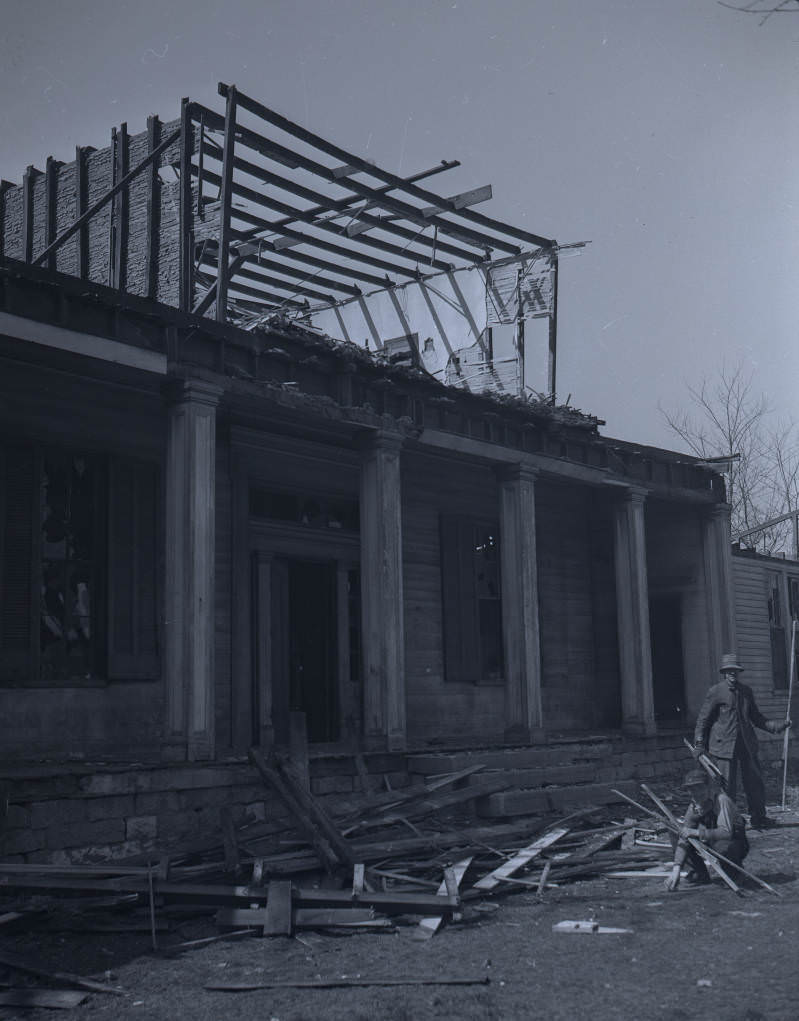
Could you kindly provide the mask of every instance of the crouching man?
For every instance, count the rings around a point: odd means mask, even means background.
[[[684,818],[680,833],[671,837],[675,849],[671,873],[666,883],[666,890],[673,891],[679,887],[681,867],[686,863],[688,870],[687,881],[694,884],[710,882],[707,869],[699,854],[688,842],[689,838],[695,838],[736,864],[740,865],[750,849],[746,835],[745,823],[734,802],[725,792],[718,789],[702,770],[694,770],[687,775],[683,786],[689,793],[692,799]]]

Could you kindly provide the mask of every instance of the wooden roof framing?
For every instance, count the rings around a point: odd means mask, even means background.
[[[286,309],[297,296],[320,300],[322,287],[327,293],[323,308],[360,296],[365,285],[378,290],[502,258],[522,257],[525,246],[556,248],[554,241],[508,225],[473,210],[470,205],[490,198],[490,185],[447,198],[420,186],[420,181],[460,164],[448,161],[404,179],[313,134],[230,86],[220,83],[219,92],[226,102],[226,115],[193,103],[194,120],[202,119],[202,130],[190,168],[198,194],[198,205],[219,201],[218,226],[201,255],[203,273],[216,272],[216,280],[194,299],[193,310],[204,313],[214,305],[217,319],[226,319],[225,296],[231,291],[251,294],[255,284],[269,285],[271,301],[265,298],[263,311]],[[259,131],[242,122],[242,112],[259,121]],[[281,285],[285,288],[285,300],[275,305],[274,298]],[[280,214],[279,220],[265,217],[258,211],[268,209]]]
[[[184,98],[179,119],[162,132],[158,117],[149,118],[146,135],[129,136],[126,125],[114,130],[109,163],[90,148],[76,148],[76,163],[66,166],[49,159],[46,175],[29,167],[20,192],[19,238],[13,244],[6,235],[6,203],[0,192],[0,244],[18,249],[24,262],[56,268],[174,304],[184,310],[239,320],[242,310],[302,315],[444,273],[531,254],[531,247],[557,250],[556,242],[484,215],[472,207],[492,197],[490,184],[445,197],[428,189],[427,180],[461,165],[453,159],[403,178],[308,131],[231,86],[219,84],[225,113]],[[171,185],[162,174],[171,165],[178,179]],[[44,230],[34,206],[45,201]],[[38,176],[46,176],[44,199],[39,199]],[[57,232],[55,224],[71,224]],[[108,243],[99,235],[107,229]],[[58,184],[68,174],[66,187]]]

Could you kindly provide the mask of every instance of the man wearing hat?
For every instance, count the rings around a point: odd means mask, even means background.
[[[709,876],[705,864],[699,854],[688,842],[689,838],[695,838],[736,864],[740,865],[747,854],[749,849],[744,820],[731,797],[717,787],[702,770],[693,770],[687,774],[683,786],[689,792],[692,799],[684,818],[680,833],[672,837],[675,849],[672,870],[666,882],[666,889],[673,892],[679,885],[682,865],[687,864],[688,868],[687,880],[691,883],[709,883]]]
[[[695,736],[695,755],[707,751],[725,779],[728,796],[735,801],[738,768],[740,764],[743,785],[749,809],[751,826],[759,829],[774,825],[774,821],[766,817],[764,782],[758,758],[758,746],[754,727],[776,734],[783,732],[792,722],[767,720],[757,707],[751,688],[738,680],[743,669],[734,653],[727,653],[722,658],[720,669],[722,680],[709,689],[696,721]]]

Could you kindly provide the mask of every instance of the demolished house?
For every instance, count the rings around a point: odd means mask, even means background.
[[[0,719],[8,809],[2,854],[10,861],[42,861],[86,852],[120,855],[218,825],[220,803],[263,815],[264,789],[246,758],[248,749],[309,748],[312,791],[347,794],[383,777],[395,788],[417,777],[468,769],[475,749],[491,749],[490,769],[527,769],[514,791],[476,787],[481,815],[502,818],[600,798],[625,778],[682,771],[687,754],[681,742],[734,635],[728,510],[722,476],[689,456],[603,437],[598,419],[555,401],[558,244],[475,211],[488,187],[446,198],[425,182],[454,162],[402,179],[294,125],[232,87],[220,86],[225,113],[185,99],[179,118],[130,137],[124,124],[102,150],[78,148],[74,162],[27,169],[21,187],[3,182],[0,200],[0,564]]]

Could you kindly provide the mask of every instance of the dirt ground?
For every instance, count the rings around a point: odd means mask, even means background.
[[[78,1021],[171,1021],[187,1017],[195,1021],[318,1021],[419,1021],[426,1018],[490,1021],[539,1018],[555,1021],[580,1018],[672,1021],[699,1018],[723,1021],[799,1020],[799,878],[799,811],[772,811],[779,828],[751,835],[752,850],[746,864],[779,891],[779,899],[760,887],[749,887],[741,898],[717,883],[666,893],[659,878],[598,878],[547,890],[543,900],[526,891],[468,908],[463,922],[444,928],[428,943],[412,939],[413,926],[399,926],[396,931],[335,936],[306,931],[293,938],[246,937],[168,956],[152,952],[149,933],[119,935],[6,932],[0,947],[47,967],[112,982],[125,990],[123,998],[93,993],[82,1005],[62,1015]],[[488,979],[485,985],[428,985],[332,989],[213,992],[203,989],[206,983],[279,980],[343,979]],[[215,933],[211,920],[185,920],[160,937],[164,945]],[[633,930],[625,934],[552,932],[554,923],[582,919]],[[55,1013],[44,1010],[0,1010],[0,1017],[40,1019]],[[24,980],[8,971],[3,977],[18,987]]]

